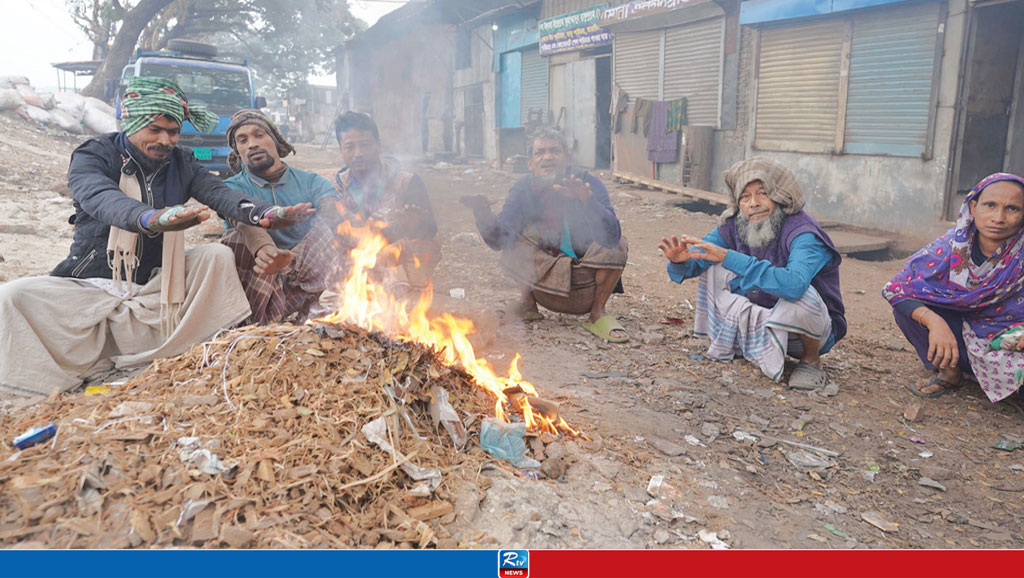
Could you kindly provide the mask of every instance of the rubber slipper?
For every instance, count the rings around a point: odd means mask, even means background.
[[[592,323],[585,322],[581,324],[583,328],[600,338],[612,343],[623,343],[629,341],[628,334],[618,337],[612,336],[612,332],[617,330],[626,333],[625,329],[612,315],[606,315]]]
[[[937,385],[942,388],[932,393],[925,393],[921,392],[916,383],[910,383],[905,386],[910,392],[919,397],[927,399],[935,399],[947,394],[960,388],[961,384],[955,384],[945,380],[935,374],[925,385],[925,387]]]
[[[828,383],[826,373],[818,367],[801,361],[794,369],[790,377],[788,384],[790,388],[810,391],[824,388]]]

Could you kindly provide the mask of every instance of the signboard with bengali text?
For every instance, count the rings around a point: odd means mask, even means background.
[[[634,0],[628,3],[602,9],[600,14],[599,25],[604,26],[635,18],[674,10],[695,2],[692,0]]]
[[[612,36],[610,32],[599,26],[600,15],[605,11],[606,5],[601,5],[593,8],[582,10],[543,20],[539,24],[539,46],[541,55],[548,55],[562,52],[575,51],[611,44]]]

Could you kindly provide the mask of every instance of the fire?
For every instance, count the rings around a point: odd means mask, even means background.
[[[379,264],[390,265],[398,262],[401,252],[380,233],[385,224],[372,221],[358,228],[345,221],[338,228],[339,235],[356,239],[359,243],[350,253],[351,268],[339,291],[339,310],[317,321],[327,323],[350,323],[368,330],[380,331],[401,340],[418,342],[434,349],[442,363],[451,366],[459,366],[472,376],[475,382],[493,396],[495,417],[508,422],[506,407],[521,414],[529,430],[584,437],[557,415],[557,405],[540,399],[534,386],[523,379],[518,367],[521,356],[517,353],[510,365],[507,376],[500,376],[486,359],[477,357],[468,336],[475,332],[473,321],[446,313],[433,317],[427,314],[433,299],[432,287],[428,287],[411,306],[408,300],[396,298],[381,276],[393,271],[393,267],[374,268]],[[420,261],[414,258],[414,267],[420,267]]]

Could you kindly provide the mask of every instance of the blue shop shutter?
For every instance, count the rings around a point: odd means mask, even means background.
[[[914,6],[884,9],[854,17],[845,131],[845,152],[855,154],[884,154],[898,156],[920,156],[925,152],[935,63],[939,10],[938,2]]]

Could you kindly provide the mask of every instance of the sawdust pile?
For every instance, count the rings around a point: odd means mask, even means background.
[[[477,446],[461,451],[478,416],[494,404],[462,371],[441,365],[430,350],[352,328],[278,326],[229,331],[177,358],[155,363],[136,379],[97,395],[71,394],[0,419],[3,448],[0,452],[0,544],[59,548],[198,547],[312,548],[394,546],[409,547],[454,546],[444,525],[452,521],[451,487],[458,479],[475,479],[487,458]],[[10,441],[28,428],[53,421],[59,426],[56,438],[18,453]]]

